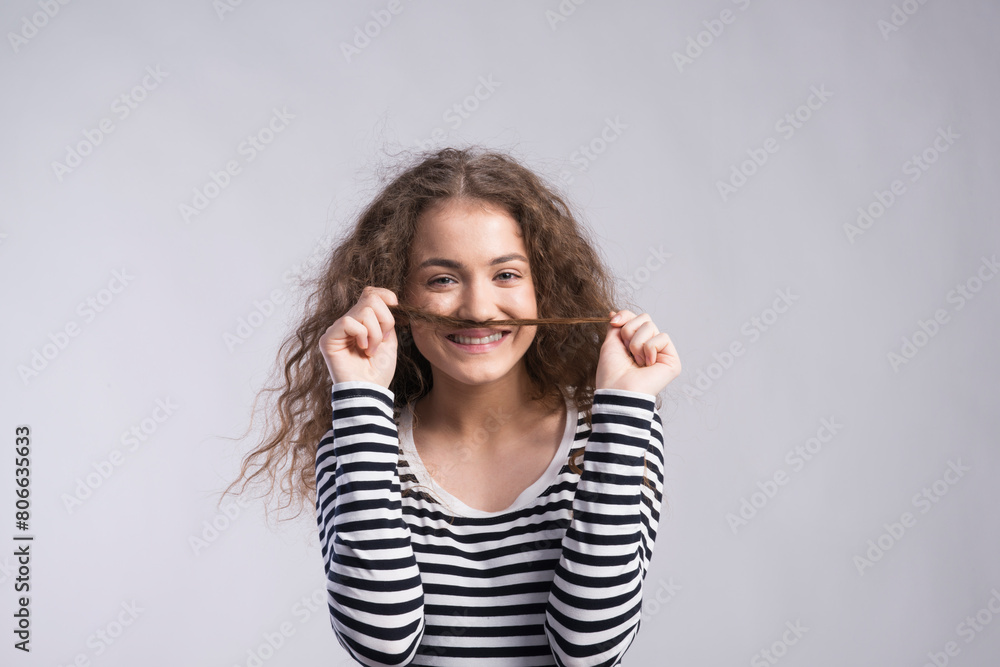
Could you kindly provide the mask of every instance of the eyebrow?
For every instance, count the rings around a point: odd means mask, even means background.
[[[422,262],[416,269],[418,270],[430,266],[438,266],[459,270],[467,268],[460,262],[449,259],[432,257]],[[490,261],[490,266],[518,260],[528,263],[528,259],[519,253],[511,253],[506,255],[500,256],[495,258]]]

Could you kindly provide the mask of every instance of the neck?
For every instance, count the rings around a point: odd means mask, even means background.
[[[512,434],[523,432],[524,424],[534,423],[535,419],[528,419],[548,412],[548,408],[540,402],[529,400],[532,384],[522,362],[503,377],[489,383],[472,385],[458,382],[452,378],[435,373],[432,390],[415,405],[414,410],[420,423],[429,429],[446,434],[448,438],[485,452],[510,441]]]

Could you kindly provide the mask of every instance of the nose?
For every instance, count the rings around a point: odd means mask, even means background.
[[[498,310],[491,284],[484,284],[478,280],[468,281],[462,292],[456,317],[480,322],[495,319]]]

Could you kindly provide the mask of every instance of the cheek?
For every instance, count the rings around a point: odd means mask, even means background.
[[[535,288],[534,282],[530,282],[526,287],[525,292],[523,297],[525,301],[533,311],[537,313],[537,307],[538,303],[537,292]]]
[[[533,291],[523,297],[523,310],[528,313],[529,313],[531,318],[538,318],[538,302]]]
[[[415,346],[423,353],[424,350],[430,341],[434,340],[435,334],[432,329],[411,325],[411,337]]]
[[[412,280],[406,282],[403,288],[402,300],[407,304],[419,307],[421,304],[420,291]]]

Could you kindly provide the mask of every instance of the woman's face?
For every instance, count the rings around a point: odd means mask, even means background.
[[[537,317],[537,302],[526,249],[517,222],[502,208],[478,201],[452,199],[435,203],[420,217],[410,251],[405,302],[437,314],[479,321]],[[434,329],[419,321],[412,321],[411,326],[414,343],[433,368],[436,384],[441,373],[460,383],[481,384],[496,381],[519,369],[536,333],[536,326],[505,326],[468,330]]]

